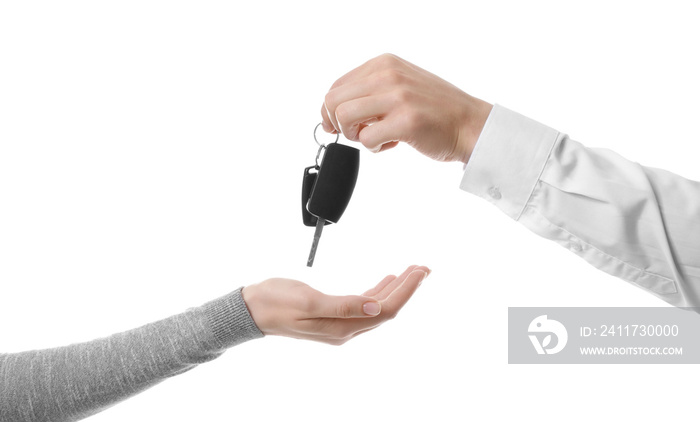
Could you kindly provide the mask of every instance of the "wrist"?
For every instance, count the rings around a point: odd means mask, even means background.
[[[493,108],[493,105],[485,101],[472,97],[472,104],[467,109],[465,115],[462,120],[462,124],[459,133],[458,138],[456,160],[460,161],[466,164],[469,160],[476,144],[484,127],[490,113]]]
[[[265,317],[261,309],[260,302],[260,298],[257,292],[258,284],[252,284],[241,289],[241,296],[254,322],[263,334],[268,335],[269,333],[265,323]]]
[[[221,297],[206,303],[201,308],[211,328],[212,333],[220,348],[228,348],[249,340],[261,337],[264,335],[256,324],[250,313],[242,296],[241,288]]]

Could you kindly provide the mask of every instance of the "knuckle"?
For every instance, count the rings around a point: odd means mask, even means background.
[[[335,81],[331,86],[330,90],[332,90],[341,86],[344,84],[348,81],[349,77],[348,75],[344,75]]]
[[[398,88],[393,91],[393,97],[395,102],[400,105],[410,103],[414,98],[413,92],[406,88]]]
[[[379,56],[376,59],[379,63],[385,66],[391,66],[397,63],[399,58],[395,55],[390,53],[384,53]]]
[[[338,306],[337,311],[337,315],[342,318],[348,318],[352,316],[352,308],[350,304],[346,302],[343,302]]]
[[[377,76],[379,80],[382,85],[400,85],[405,79],[405,75],[396,69],[390,68],[380,72]]]

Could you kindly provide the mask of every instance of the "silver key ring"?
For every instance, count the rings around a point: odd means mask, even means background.
[[[325,147],[325,144],[321,144],[317,139],[316,134],[318,127],[322,126],[322,122],[315,127],[314,132],[314,139],[321,149]],[[339,139],[339,133],[336,133],[336,140],[333,142],[337,143]],[[317,160],[319,155],[321,150],[319,148],[319,152],[317,155]]]

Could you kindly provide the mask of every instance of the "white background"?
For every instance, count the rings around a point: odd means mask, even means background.
[[[166,382],[91,419],[95,421],[154,420],[391,420],[600,419],[651,420],[696,417],[695,366],[519,366],[507,364],[507,306],[665,306],[660,300],[629,284],[598,271],[561,247],[535,236],[491,205],[458,189],[462,165],[431,162],[405,145],[378,155],[362,150],[360,175],[354,197],[340,223],[326,228],[313,269],[304,266],[314,230],[301,224],[300,194],[302,170],[313,163],[316,148],[311,135],[327,88],[347,71],[384,52],[392,52],[440,76],[479,98],[499,103],[560,130],[588,145],[610,148],[635,161],[698,180],[699,28],[692,2],[664,2],[663,9],[644,2],[392,2],[342,2],[82,1],[0,3],[0,351],[13,352],[85,341],[135,327],[185,310],[245,285],[276,276],[299,279],[326,293],[357,294],[411,264],[426,264],[434,270],[396,320],[341,347],[270,337],[233,348],[216,360]]]

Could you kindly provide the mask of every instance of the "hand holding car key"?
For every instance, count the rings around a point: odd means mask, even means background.
[[[315,165],[305,168],[302,189],[302,211],[303,221],[306,226],[315,226],[315,232],[307,266],[312,267],[323,227],[327,224],[337,223],[348,205],[355,186],[359,170],[359,150],[355,148],[338,143],[339,134],[336,134],[336,140],[328,145],[319,143],[316,137],[316,132],[321,123],[319,123],[314,130],[314,139],[319,146]],[[325,153],[319,166],[318,159],[325,148]]]

